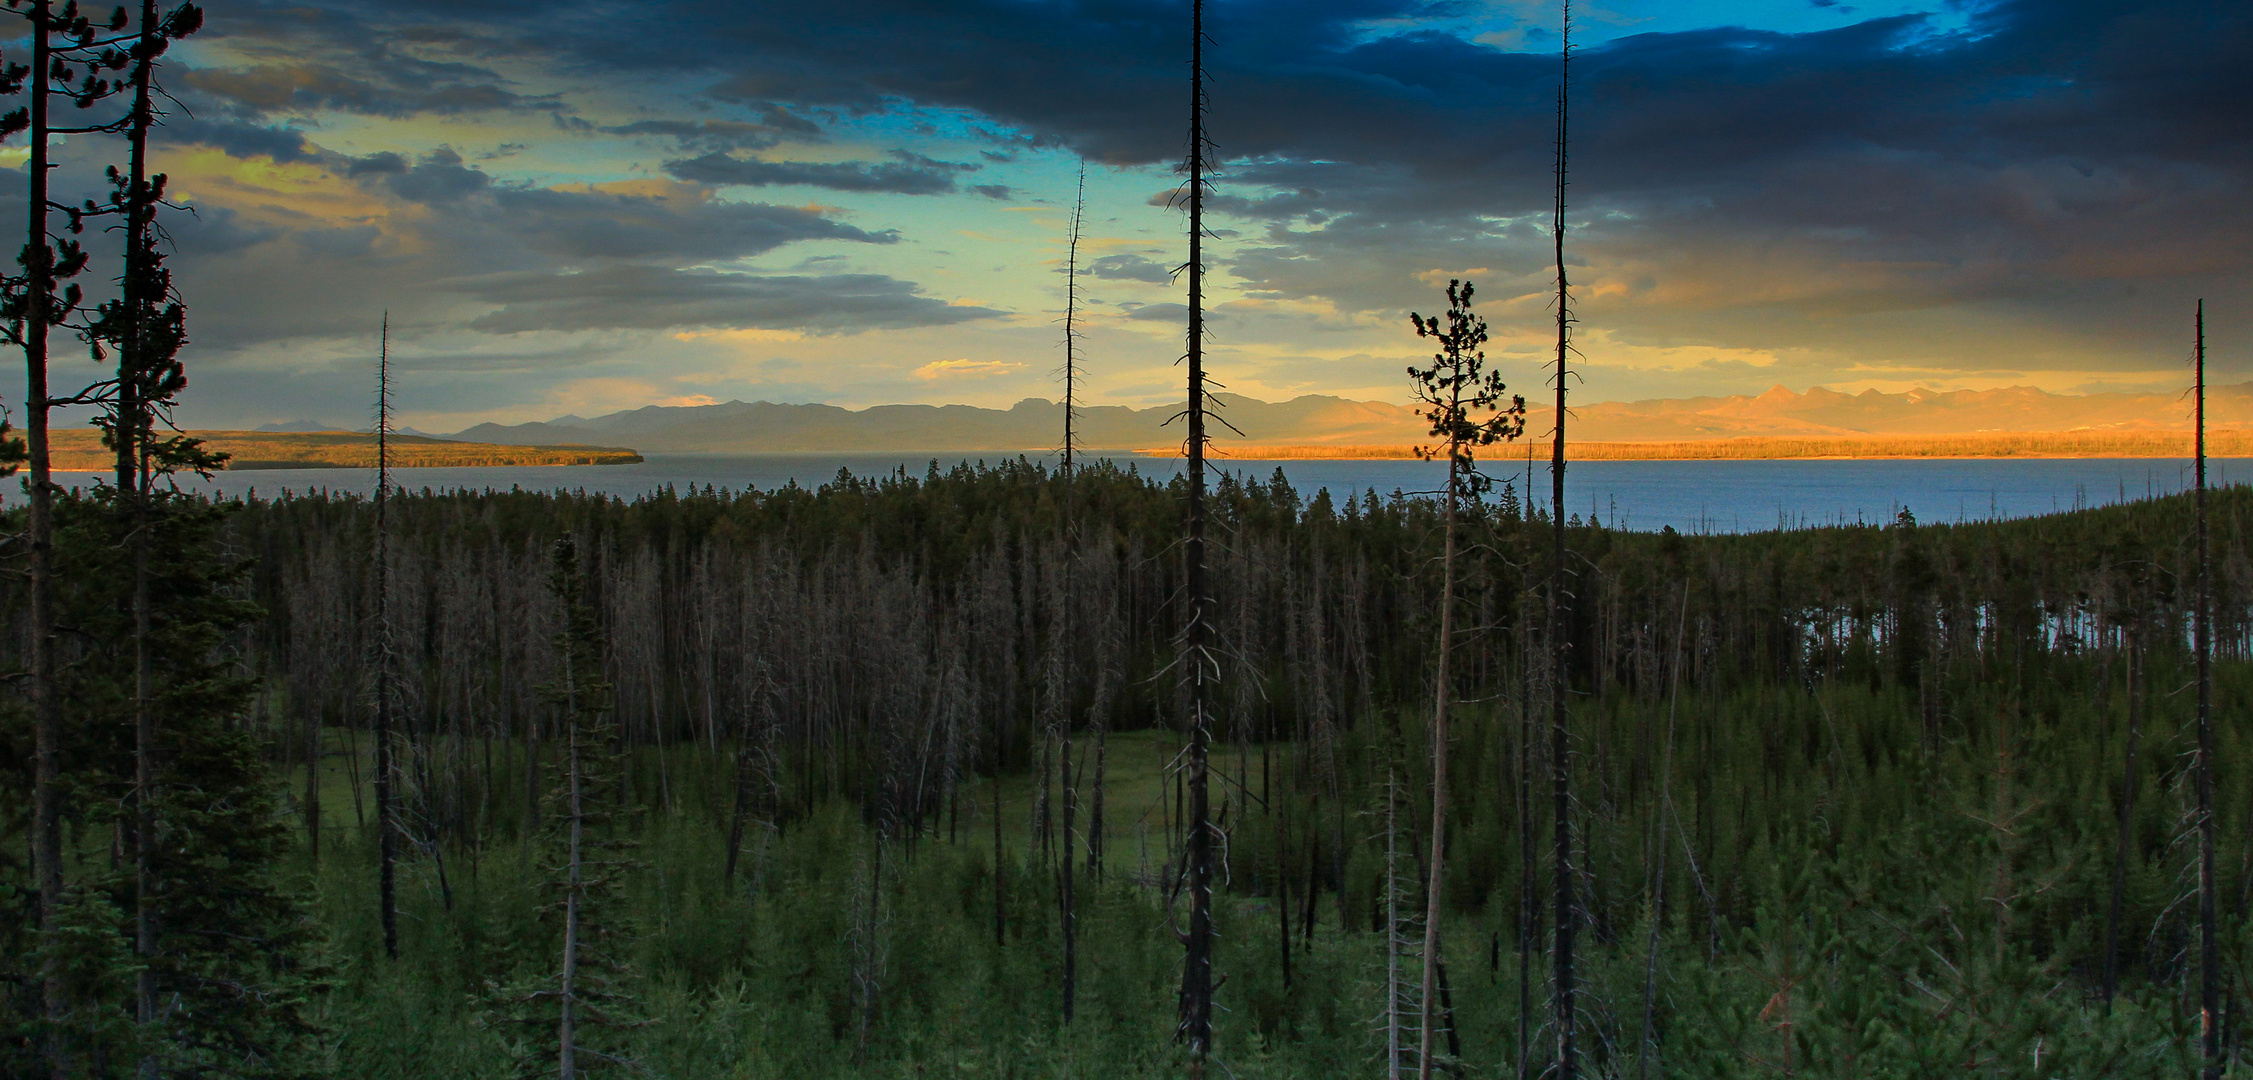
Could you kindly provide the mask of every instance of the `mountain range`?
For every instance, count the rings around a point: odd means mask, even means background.
[[[1982,390],[1843,393],[1818,387],[1799,393],[1780,386],[1758,395],[1593,403],[1575,407],[1569,433],[1578,440],[1606,442],[1675,441],[1761,436],[1819,437],[1964,434],[1981,432],[2178,431],[2191,425],[2188,397],[2169,394],[2055,394],[2027,386]],[[512,425],[480,424],[444,438],[511,445],[587,444],[632,447],[645,453],[759,452],[1038,452],[1053,448],[1061,439],[1061,405],[1031,397],[1003,410],[961,405],[885,405],[856,410],[829,405],[734,401],[703,406],[650,406],[593,417],[566,415],[548,421]],[[1276,403],[1223,393],[1216,411],[1235,431],[1214,424],[1215,438],[1235,443],[1349,446],[1403,445],[1425,440],[1427,427],[1410,406],[1312,394]],[[1182,438],[1175,405],[1150,407],[1094,406],[1079,409],[1078,443],[1093,450],[1146,450],[1171,446]],[[2209,388],[2209,424],[2216,427],[2253,425],[2253,382]],[[1538,438],[1549,426],[1540,402],[1533,403],[1527,434]]]

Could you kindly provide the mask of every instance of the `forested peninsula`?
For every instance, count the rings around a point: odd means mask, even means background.
[[[346,432],[187,431],[183,436],[199,440],[204,449],[224,457],[222,467],[232,469],[376,468],[378,454],[375,434]],[[644,460],[635,450],[617,447],[582,445],[521,446],[466,442],[392,433],[387,436],[391,467],[421,467],[554,466],[631,464]],[[98,429],[58,430],[53,436],[54,469],[100,471],[115,468],[116,453],[104,445]]]

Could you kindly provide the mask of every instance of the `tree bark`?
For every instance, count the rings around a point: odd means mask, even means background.
[[[52,54],[48,38],[53,16],[50,0],[35,0],[26,12],[31,37],[28,115],[26,282],[23,344],[26,361],[26,436],[29,472],[26,535],[28,554],[30,700],[34,727],[34,815],[32,844],[42,930],[52,930],[61,907],[63,887],[62,800],[60,780],[61,706],[56,686],[53,492],[49,428],[48,339],[53,273],[47,226],[49,209],[48,86]],[[61,1032],[67,1006],[61,957],[52,953],[42,964],[42,1007],[50,1026],[45,1045],[51,1075],[60,1080],[71,1071]]]

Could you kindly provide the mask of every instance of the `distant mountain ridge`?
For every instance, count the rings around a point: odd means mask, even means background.
[[[2169,394],[2054,394],[2027,386],[1982,390],[1843,393],[1818,387],[1799,394],[1780,386],[1758,395],[1593,403],[1575,408],[1569,433],[1576,439],[1611,442],[1676,441],[1761,436],[1951,435],[1983,432],[2174,431],[2190,427],[2189,401]],[[831,405],[733,401],[704,406],[649,406],[593,417],[565,416],[546,422],[477,425],[445,438],[508,445],[588,444],[632,447],[644,453],[901,452],[1045,452],[1060,441],[1062,410],[1058,403],[1030,397],[1005,410],[958,405],[884,405],[855,410]],[[1218,412],[1235,430],[1213,426],[1222,442],[1347,446],[1403,445],[1426,440],[1428,427],[1410,406],[1310,394],[1278,403],[1223,393]],[[1140,450],[1167,447],[1183,438],[1178,424],[1167,426],[1179,406],[1092,406],[1079,409],[1078,440],[1089,449]],[[2209,388],[2209,423],[2216,427],[2253,425],[2253,382]],[[1529,437],[1546,434],[1548,422],[1537,404],[1528,425]]]

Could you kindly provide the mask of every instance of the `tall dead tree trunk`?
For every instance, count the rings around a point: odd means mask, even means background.
[[[2223,1068],[2219,1006],[2220,962],[2217,929],[2213,792],[2211,583],[2207,489],[2205,344],[2202,300],[2198,301],[2195,318],[2195,487],[2197,586],[2194,628],[2197,672],[2197,757],[2196,790],[2199,857],[2200,985],[2202,1047],[2206,1080],[2220,1080]]]
[[[1081,238],[1085,198],[1085,160],[1079,165],[1075,203],[1070,225],[1067,254],[1067,304],[1064,317],[1065,364],[1063,369],[1064,383],[1063,433],[1060,473],[1069,482],[1075,464],[1077,396],[1079,378],[1077,344],[1080,335],[1076,327],[1077,291],[1077,252]]]
[[[1540,903],[1537,868],[1536,832],[1533,817],[1535,772],[1532,759],[1537,744],[1533,676],[1536,657],[1529,613],[1522,590],[1519,597],[1520,686],[1515,805],[1518,816],[1519,863],[1518,958],[1519,986],[1516,1071],[1519,1080],[1530,1077],[1532,1018],[1531,969],[1538,933]],[[1527,447],[1527,504],[1531,504],[1532,449]],[[1532,521],[1530,508],[1526,510],[1526,521]]]
[[[1565,260],[1570,34],[1570,2],[1565,0],[1556,129],[1553,234],[1556,287],[1555,413],[1551,463],[1553,551],[1552,580],[1548,598],[1548,634],[1552,655],[1551,713],[1551,759],[1554,825],[1554,1016],[1558,1058],[1556,1065],[1559,1080],[1572,1080],[1577,1072],[1575,1042],[1577,1018],[1573,948],[1578,917],[1574,899],[1570,787],[1571,769],[1568,715],[1569,639],[1565,624],[1569,577],[1565,503],[1567,394],[1571,324],[1568,277]]]
[[[1191,1077],[1202,1077],[1211,1048],[1213,996],[1212,835],[1208,789],[1209,709],[1218,668],[1211,651],[1212,596],[1206,568],[1206,496],[1207,404],[1202,347],[1204,334],[1202,241],[1209,144],[1206,127],[1204,0],[1192,0],[1192,83],[1186,192],[1188,224],[1186,363],[1187,503],[1184,519],[1184,597],[1189,609],[1181,639],[1180,674],[1186,681],[1188,743],[1184,778],[1187,800],[1185,857],[1190,904],[1189,926],[1183,937],[1185,960],[1180,994],[1177,1038],[1189,1047]]]
[[[396,645],[390,614],[390,559],[387,516],[390,487],[388,440],[391,423],[390,386],[388,376],[388,317],[385,313],[379,340],[378,398],[375,419],[378,453],[378,481],[374,497],[374,561],[373,572],[376,663],[374,675],[376,684],[374,790],[379,838],[379,912],[387,958],[397,959],[397,929],[395,885],[399,835],[394,780],[393,713]]]
[[[994,938],[997,949],[1005,945],[1006,908],[1005,900],[1001,781],[1003,734],[997,717],[992,758],[991,789],[994,890],[993,894]]]
[[[1085,198],[1085,161],[1079,167],[1067,252],[1067,302],[1064,324],[1065,364],[1064,427],[1060,475],[1064,485],[1065,578],[1062,583],[1063,603],[1058,606],[1059,631],[1051,649],[1072,650],[1076,639],[1077,587],[1083,564],[1075,502],[1074,463],[1078,373],[1076,314],[1077,302],[1077,252],[1081,237]],[[1076,989],[1076,854],[1072,846],[1078,797],[1072,769],[1072,694],[1060,688],[1056,712],[1061,736],[1059,767],[1063,803],[1060,854],[1061,1004],[1063,1022],[1069,1026],[1074,1018]]]
[[[578,976],[581,947],[580,935],[585,888],[584,855],[586,800],[584,766],[587,749],[583,744],[581,725],[573,721],[565,726],[565,811],[568,816],[566,840],[566,882],[562,952],[558,990],[558,1074],[561,1080],[574,1080],[576,1075]],[[562,687],[567,715],[575,720],[579,707],[575,649],[562,649]],[[387,897],[385,914],[388,946],[392,916]]]
[[[1072,744],[1071,729],[1067,715],[1062,731],[1059,767],[1063,799],[1060,856],[1059,862],[1062,946],[1061,992],[1063,1022],[1069,1026],[1074,1016],[1076,981],[1076,922],[1075,895],[1076,861],[1073,842],[1077,798],[1072,771]]]

